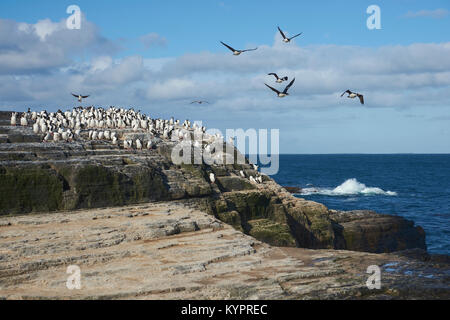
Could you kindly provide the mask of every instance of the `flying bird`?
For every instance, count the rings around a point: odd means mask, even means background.
[[[76,95],[72,93],[71,93],[73,96],[77,98],[80,103],[82,102],[82,99],[89,97],[89,95],[85,96],[80,95]]]
[[[209,104],[209,102],[208,101],[200,100],[196,100],[194,101],[193,101],[189,104],[197,103],[198,104],[202,104],[206,103]]]
[[[228,45],[221,41],[220,42],[230,50],[233,52],[233,55],[239,55],[244,52],[249,51],[253,51],[257,49],[258,48],[251,49],[241,50],[237,50]]]
[[[276,82],[278,83],[282,83],[283,81],[287,81],[288,79],[288,77],[286,76],[281,78],[280,79],[276,73],[268,73],[268,75],[272,75],[276,78]]]
[[[282,98],[290,94],[287,93],[287,92],[290,87],[291,87],[295,80],[295,77],[285,88],[282,92],[281,92],[274,88],[266,84],[264,84],[277,94],[278,97]]]
[[[362,94],[351,92],[353,91],[347,90],[345,92],[341,94],[341,98],[346,92],[348,95],[347,97],[353,99],[357,97],[359,98],[361,104],[364,105],[364,98]]]
[[[278,29],[281,34],[283,38],[283,41],[286,43],[288,43],[293,39],[298,36],[302,34],[302,32],[294,36],[289,38],[285,36],[285,35],[281,29],[280,28],[279,26]]]

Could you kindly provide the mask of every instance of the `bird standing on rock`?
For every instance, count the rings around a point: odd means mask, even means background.
[[[56,142],[60,141],[60,133],[58,132],[54,132],[53,137],[53,141]]]
[[[17,113],[15,112],[13,112],[11,116],[11,120],[10,122],[12,126],[16,126],[17,122]]]
[[[141,150],[142,148],[142,144],[140,140],[141,139],[136,139],[136,149]]]
[[[51,137],[51,133],[49,132],[47,132],[43,139],[43,142],[48,142],[49,141]]]
[[[24,113],[20,120],[21,126],[27,126],[28,124],[27,117],[26,119],[26,114]]]

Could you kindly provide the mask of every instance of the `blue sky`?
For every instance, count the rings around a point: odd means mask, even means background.
[[[448,1],[416,1],[412,0],[366,1],[215,1],[46,1],[1,0],[0,5],[0,59],[4,54],[4,63],[0,62],[0,110],[46,107],[50,109],[70,108],[73,104],[68,91],[83,91],[93,95],[90,102],[96,105],[112,104],[138,107],[154,116],[185,118],[203,121],[207,126],[221,129],[232,128],[280,128],[280,152],[285,153],[450,153],[450,147],[450,17]],[[297,79],[288,98],[278,99],[264,87],[264,82],[274,84],[267,72],[285,73]],[[67,6],[77,4],[85,15],[81,30],[63,30]],[[381,30],[367,30],[367,6],[377,4],[381,10]],[[357,101],[338,97],[347,88],[364,93],[367,105],[361,106]],[[234,57],[218,41],[223,41],[237,48],[260,47],[257,51]],[[302,36],[287,45],[280,42],[277,25],[291,34],[303,32]],[[212,104],[204,106],[188,105],[190,101],[198,98],[212,100]],[[28,28],[25,35],[20,23],[26,23]]]

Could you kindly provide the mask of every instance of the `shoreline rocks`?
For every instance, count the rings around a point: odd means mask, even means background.
[[[302,192],[302,188],[298,187],[284,186],[283,188],[290,193],[295,194],[300,194]]]
[[[3,121],[0,114],[0,299],[308,299],[450,299],[450,256],[427,254],[423,229],[407,219],[368,211],[331,211],[322,204],[295,197],[269,177],[262,175],[262,183],[251,183],[246,177],[256,175],[252,165],[175,165],[169,160],[173,143],[161,139],[152,150],[125,150],[104,141],[88,141],[83,139],[69,143],[40,143],[29,127],[12,127]],[[66,285],[68,265],[77,265],[81,272],[81,290],[69,290]],[[381,288],[372,290],[367,287],[367,267],[376,265],[381,270]],[[214,174],[215,182],[210,183],[209,174]]]
[[[210,214],[241,231],[271,245],[317,249],[344,249],[380,253],[416,248],[426,249],[424,232],[422,228],[415,226],[413,222],[397,216],[383,215],[368,211],[340,212],[330,210],[321,204],[295,197],[268,176],[261,176],[262,183],[253,183],[245,178],[258,175],[251,164],[215,165],[173,165],[170,156],[175,142],[159,139],[154,149],[148,150],[123,149],[106,141],[81,139],[73,142],[46,143],[32,142],[39,138],[30,127],[13,127],[6,124],[4,111],[0,116],[0,131],[3,138],[0,143],[0,215],[8,215],[116,206],[120,206],[158,201],[168,201],[181,200]],[[136,133],[125,128],[120,136]],[[215,182],[211,184],[209,174],[214,174]]]

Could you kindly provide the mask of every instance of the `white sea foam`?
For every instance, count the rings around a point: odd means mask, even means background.
[[[384,191],[383,189],[376,187],[368,187],[364,184],[359,182],[354,178],[353,178],[345,181],[345,182],[333,189],[329,188],[318,188],[314,187],[310,188],[303,188],[301,194],[304,195],[318,194],[325,195],[333,196],[358,195],[358,194],[365,195],[379,195],[396,196],[398,193],[391,191]]]

